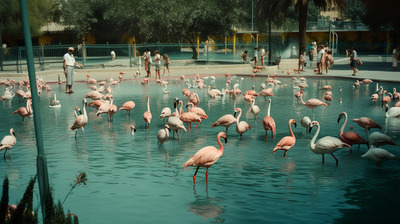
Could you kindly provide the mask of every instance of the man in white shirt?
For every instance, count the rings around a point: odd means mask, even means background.
[[[73,47],[69,47],[68,49],[68,53],[65,54],[64,57],[63,67],[65,76],[66,76],[66,94],[73,93],[75,92],[72,90],[73,79],[74,73],[74,66],[76,65],[80,67],[83,67],[83,65],[79,63],[75,62],[75,59],[73,55],[74,48]]]

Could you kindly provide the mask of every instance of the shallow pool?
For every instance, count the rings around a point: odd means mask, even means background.
[[[200,96],[200,105],[209,116],[203,123],[203,128],[195,129],[181,134],[181,141],[170,138],[164,145],[158,145],[156,134],[165,125],[159,116],[163,107],[173,108],[174,96],[187,103],[187,98],[183,97],[181,90],[187,86],[178,79],[169,79],[168,94],[164,94],[161,87],[154,82],[143,87],[138,80],[124,81],[113,87],[114,102],[118,107],[128,100],[135,100],[136,106],[128,116],[124,110],[116,113],[112,125],[102,116],[96,117],[96,108],[87,108],[89,121],[85,129],[86,139],[79,129],[77,140],[71,127],[75,119],[73,113],[75,106],[82,107],[82,99],[89,89],[86,83],[76,83],[74,87],[75,93],[71,95],[64,94],[64,85],[51,84],[63,106],[59,109],[47,107],[52,92],[41,94],[40,101],[45,150],[47,155],[49,177],[55,200],[62,201],[70,189],[78,172],[86,172],[88,177],[87,185],[75,188],[63,206],[77,214],[81,223],[245,223],[365,223],[380,222],[394,223],[400,218],[399,209],[400,170],[399,161],[391,160],[383,163],[383,169],[376,169],[375,162],[359,157],[367,151],[366,146],[355,147],[350,155],[348,148],[335,152],[340,164],[335,167],[335,160],[329,155],[325,155],[325,164],[321,164],[321,156],[310,151],[310,141],[316,130],[307,134],[299,122],[303,116],[312,117],[312,111],[300,103],[294,96],[291,78],[279,77],[283,84],[273,87],[271,114],[277,124],[277,138],[266,141],[261,121],[267,112],[267,105],[260,95],[255,101],[261,110],[256,123],[254,117],[249,111],[250,105],[241,95],[235,104],[244,110],[241,120],[245,120],[253,127],[240,138],[233,125],[228,130],[228,142],[224,146],[224,154],[209,170],[209,184],[205,185],[205,168],[199,168],[195,186],[192,178],[195,168],[182,170],[183,163],[200,148],[210,145],[217,146],[216,134],[226,129],[222,127],[210,128],[220,116],[234,112],[234,99],[229,95],[210,99],[206,90],[190,89]],[[380,103],[371,103],[370,98],[376,87],[375,83],[357,88],[352,87],[354,81],[334,79],[307,78],[308,87],[304,89],[304,100],[311,98],[323,99],[325,91],[320,88],[324,85],[332,85],[333,101],[327,102],[328,106],[315,108],[315,118],[321,125],[320,138],[327,135],[337,137],[343,121],[337,124],[339,112],[346,111],[349,116],[346,132],[351,125],[361,136],[365,137],[365,130],[350,120],[364,116],[372,118],[383,127],[383,131],[400,144],[400,122],[396,119],[385,119],[385,113]],[[1,123],[0,128],[0,137],[8,135],[10,128],[14,128],[18,142],[12,149],[11,160],[0,160],[2,171],[0,175],[1,180],[7,175],[10,181],[10,203],[17,203],[21,198],[30,178],[36,174],[36,146],[34,138],[33,117],[27,118],[23,127],[20,117],[11,113],[26,103],[18,103],[18,97],[9,102],[0,102]],[[272,154],[272,149],[282,137],[289,135],[288,122],[292,118],[296,120],[298,126],[294,130],[297,142],[284,159],[282,150]],[[255,78],[235,76],[232,81],[232,85],[238,82],[243,93],[254,85],[258,91],[265,77]],[[143,114],[146,109],[146,95],[150,96],[150,105],[153,118],[149,130],[145,129]],[[215,81],[206,78],[205,83],[225,89],[225,77],[220,76]],[[382,146],[395,155],[400,155],[397,146]],[[392,83],[379,83],[390,91],[398,84]],[[134,123],[138,132],[131,136],[130,127]],[[35,205],[39,206],[39,194],[36,190]],[[4,86],[0,86],[0,92],[4,93]]]

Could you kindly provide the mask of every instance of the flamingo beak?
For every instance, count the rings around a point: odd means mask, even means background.
[[[15,136],[15,132],[13,131],[12,130],[12,135]]]
[[[295,123],[293,123],[296,129],[297,125],[296,123]]]
[[[237,112],[235,111],[233,116],[236,117]]]
[[[225,138],[225,145],[227,142],[227,138],[225,136],[224,140]]]

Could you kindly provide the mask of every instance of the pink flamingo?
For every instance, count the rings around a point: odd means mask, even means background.
[[[196,126],[196,128],[198,127],[196,123],[196,122],[200,122],[201,124],[201,118],[196,114],[192,112],[184,112],[180,114],[180,120],[188,125],[189,129],[191,129],[191,124],[193,121]],[[180,101],[181,109],[183,103],[184,102]]]
[[[356,122],[359,126],[364,128],[366,133],[367,139],[369,135],[368,132],[371,128],[375,128],[382,129],[382,127],[374,121],[371,119],[367,117],[363,117],[359,118],[353,119],[353,122]]]
[[[147,96],[147,110],[145,113],[144,111],[143,118],[145,122],[145,128],[147,124],[149,130],[150,127],[150,123],[152,118],[152,115],[150,111],[149,98],[149,96]]]
[[[225,133],[229,132],[228,131],[229,126],[235,123],[236,122],[236,118],[232,115],[231,114],[227,114],[223,116],[218,119],[211,127],[221,126],[226,127],[226,129]]]
[[[352,131],[344,132],[344,129],[347,123],[348,117],[347,113],[346,112],[342,112],[341,114],[340,112],[337,122],[339,123],[341,118],[344,117],[345,119],[343,124],[341,128],[339,133],[339,137],[341,141],[350,145],[351,146],[357,143],[360,148],[360,144],[366,144],[367,146],[367,141],[361,137],[358,133]]]
[[[113,103],[113,99],[111,99],[111,103],[109,108],[108,109],[108,117],[110,122],[113,122],[113,116],[117,111],[118,110],[116,105],[114,104]]]
[[[188,106],[189,112],[192,112],[198,115],[202,120],[206,120],[208,117],[206,113],[203,109],[199,107],[195,107],[193,103],[192,102],[188,102],[187,104],[189,107]]]
[[[197,107],[200,103],[200,100],[198,94],[193,92],[190,92],[189,98],[189,102],[193,103],[193,105]]]
[[[292,131],[291,124],[293,123],[296,128],[297,125],[294,119],[290,119],[288,123],[289,128],[290,136],[286,136],[280,140],[273,150],[272,152],[274,153],[275,152],[278,150],[283,150],[285,151],[283,156],[285,159],[288,150],[292,148],[294,145],[296,141],[295,135],[294,135]]]
[[[33,112],[31,106],[31,102],[32,100],[30,98],[27,100],[26,107],[21,107],[12,113],[15,114],[13,115],[17,114],[22,117],[22,125],[24,125],[24,118],[27,117],[28,117],[33,114]]]
[[[339,149],[345,147],[351,148],[352,147],[348,144],[343,142],[339,139],[334,137],[328,136],[326,136],[322,138],[315,143],[316,138],[317,138],[320,131],[320,127],[319,122],[313,120],[312,124],[318,128],[317,131],[311,141],[310,146],[311,151],[317,154],[321,154],[322,156],[322,163],[324,163],[324,154],[331,154],[334,158],[336,161],[336,167],[338,164],[338,159],[332,154],[335,152]]]
[[[207,168],[205,176],[206,176],[206,184],[208,184],[208,171],[209,167],[213,165],[223,154],[224,149],[222,144],[220,138],[224,138],[225,139],[225,143],[227,142],[226,135],[224,132],[219,132],[217,136],[217,141],[219,146],[219,150],[215,147],[214,146],[210,146],[204,147],[198,151],[188,160],[184,163],[182,170],[189,166],[197,166],[196,170],[193,176],[194,185],[196,182],[196,175],[198,171],[199,167],[205,167]]]
[[[270,96],[274,96],[273,93],[273,92],[272,88],[269,88],[261,90],[258,94],[259,95],[263,96],[266,101],[266,97]]]
[[[246,132],[247,130],[251,129],[251,126],[245,121],[240,121],[239,123],[239,120],[242,114],[242,109],[240,108],[236,108],[235,113],[235,115],[238,111],[239,113],[239,114],[237,118],[236,119],[236,130],[239,135],[240,135],[240,139],[242,139],[242,134]]]
[[[94,107],[98,109],[105,101],[103,100],[95,100],[91,102],[87,105],[90,107]]]
[[[130,115],[130,111],[135,107],[135,103],[132,101],[128,101],[124,103],[119,109],[119,111],[122,110],[126,110],[128,115],[129,113]]]
[[[300,99],[303,105],[304,105],[312,109],[313,115],[313,121],[314,119],[314,108],[321,106],[321,105],[326,106],[327,106],[327,104],[317,99],[310,99],[305,102],[304,102],[302,98],[303,92],[301,89],[300,94]]]
[[[3,138],[0,143],[0,151],[4,149],[5,149],[4,156],[3,156],[5,160],[5,156],[8,149],[9,151],[9,161],[10,159],[11,148],[15,145],[17,141],[15,135],[14,129],[12,127],[10,130],[10,135],[8,135]]]
[[[268,99],[269,104],[268,107],[267,116],[264,117],[262,121],[263,126],[265,131],[266,131],[266,141],[268,140],[268,136],[267,131],[270,130],[271,132],[271,137],[276,136],[276,127],[274,119],[270,116],[271,100],[272,99]]]
[[[180,138],[178,132],[181,129],[185,131],[185,132],[187,131],[185,127],[179,117],[179,113],[177,109],[177,105],[179,102],[180,101],[176,98],[175,97],[174,104],[175,112],[169,117],[167,123],[169,126],[173,131],[173,137],[174,139],[174,134],[176,131],[178,138],[178,142]]]
[[[75,130],[75,138],[76,140],[77,131],[80,127],[82,130],[83,137],[85,137],[84,131],[84,127],[87,125],[88,121],[88,119],[85,107],[86,105],[86,98],[84,98],[83,101],[83,114],[81,115],[77,115],[75,111],[74,112],[76,117],[74,123],[71,127],[71,130]]]

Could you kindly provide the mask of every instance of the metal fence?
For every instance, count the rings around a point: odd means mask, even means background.
[[[77,62],[83,64],[85,68],[106,68],[113,67],[134,68],[140,66],[145,66],[141,62],[141,57],[147,47],[154,57],[154,50],[158,50],[161,55],[167,54],[171,60],[171,66],[180,66],[198,64],[237,64],[242,63],[241,56],[246,49],[249,53],[249,57],[252,57],[252,53],[257,43],[246,43],[238,42],[234,44],[230,42],[224,43],[211,43],[207,45],[203,43],[198,44],[182,43],[160,43],[129,45],[131,44],[114,44],[72,45],[75,49],[74,55]],[[34,46],[34,61],[36,71],[40,71],[62,69],[63,60],[63,56],[71,45],[46,45],[44,46]],[[25,47],[10,47],[1,51],[0,56],[0,67],[1,72],[12,73],[20,73],[27,72]],[[264,46],[266,51],[271,52],[271,64],[275,64],[276,58],[297,58],[297,52],[293,51],[294,45],[297,49],[298,44],[296,40],[282,42],[281,35],[278,33],[271,38],[272,44],[271,49],[268,49],[268,43],[258,43],[258,46]],[[338,53],[334,56],[345,55],[345,50],[354,46],[358,53],[367,54],[372,54],[385,56],[388,51],[391,55],[391,46],[384,43],[371,44],[347,43],[338,41]],[[111,50],[115,52],[116,58],[112,60],[110,54]],[[193,59],[193,48],[198,59]],[[268,65],[268,56],[265,60]]]

